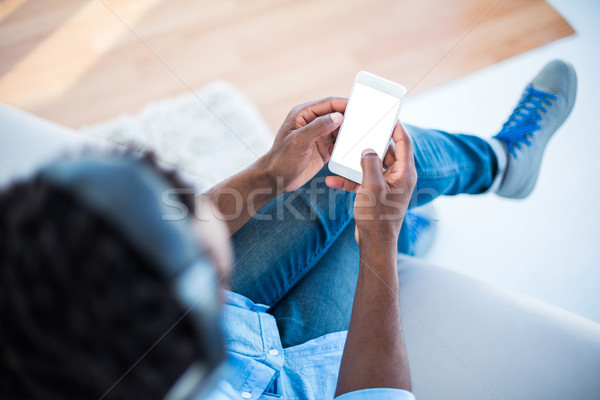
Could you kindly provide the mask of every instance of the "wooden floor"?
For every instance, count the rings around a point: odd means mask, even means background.
[[[544,0],[0,0],[0,100],[69,126],[77,127],[107,119],[124,112],[134,112],[149,102],[175,95],[218,79],[233,82],[257,104],[274,131],[292,105],[328,95],[348,96],[354,74],[360,70],[367,70],[404,84],[412,94],[573,33],[573,29]]]

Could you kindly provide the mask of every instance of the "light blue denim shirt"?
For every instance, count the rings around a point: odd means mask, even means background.
[[[320,400],[333,399],[344,345],[347,332],[335,332],[309,341],[300,345],[282,349],[279,332],[274,317],[266,313],[268,306],[254,303],[246,297],[226,290],[223,317],[226,345],[229,361],[229,368],[225,380],[221,381],[211,400],[232,399],[303,399]],[[360,390],[339,396],[338,400],[363,400],[367,399],[390,400],[413,400],[414,396],[409,392],[397,389],[382,388]]]

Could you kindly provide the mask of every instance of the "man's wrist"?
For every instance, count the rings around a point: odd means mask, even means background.
[[[281,179],[279,179],[270,162],[265,155],[249,166],[247,171],[250,175],[248,178],[248,182],[256,189],[260,189],[264,191],[272,193],[273,198],[282,192]]]
[[[366,285],[371,288],[372,295],[376,296],[383,295],[387,296],[392,294],[391,300],[396,301],[399,294],[398,276],[397,267],[397,248],[388,243],[384,245],[378,245],[369,243],[365,243],[359,247],[360,253],[359,274],[362,278],[363,285]],[[374,293],[379,291],[378,295]]]
[[[397,245],[398,241],[397,238],[390,238],[385,240],[381,240],[374,238],[366,238],[360,237],[359,250],[361,260],[366,264],[374,268],[387,268],[391,266],[395,267],[397,258]]]
[[[399,234],[395,229],[386,229],[381,220],[380,222],[374,229],[362,229],[358,228],[359,239],[360,241],[359,246],[364,244],[372,248],[378,248],[382,250],[392,248],[397,250],[397,246]]]

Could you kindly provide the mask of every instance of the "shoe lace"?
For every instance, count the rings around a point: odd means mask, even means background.
[[[531,142],[527,136],[534,137],[534,132],[541,129],[540,121],[542,118],[542,113],[547,114],[547,107],[552,107],[552,100],[556,100],[557,96],[535,89],[529,85],[525,90],[517,106],[509,118],[504,124],[500,132],[494,137],[504,142],[509,152],[513,157],[517,157],[516,149],[521,149],[521,142],[531,147]]]

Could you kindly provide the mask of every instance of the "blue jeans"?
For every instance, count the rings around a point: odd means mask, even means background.
[[[328,188],[323,181],[329,173],[326,166],[310,181],[297,191],[279,196],[264,207],[232,237],[235,261],[231,279],[231,289],[253,300],[271,306],[269,312],[276,318],[284,348],[296,345],[325,334],[348,329],[359,265],[358,247],[354,238],[353,206],[354,194]],[[486,141],[475,136],[454,134],[406,125],[408,132],[412,138],[418,181],[410,203],[411,207],[421,206],[441,195],[476,194],[484,192],[491,186],[497,167],[497,162],[493,151]],[[403,225],[398,242],[398,251],[411,255],[412,247],[406,225]]]

